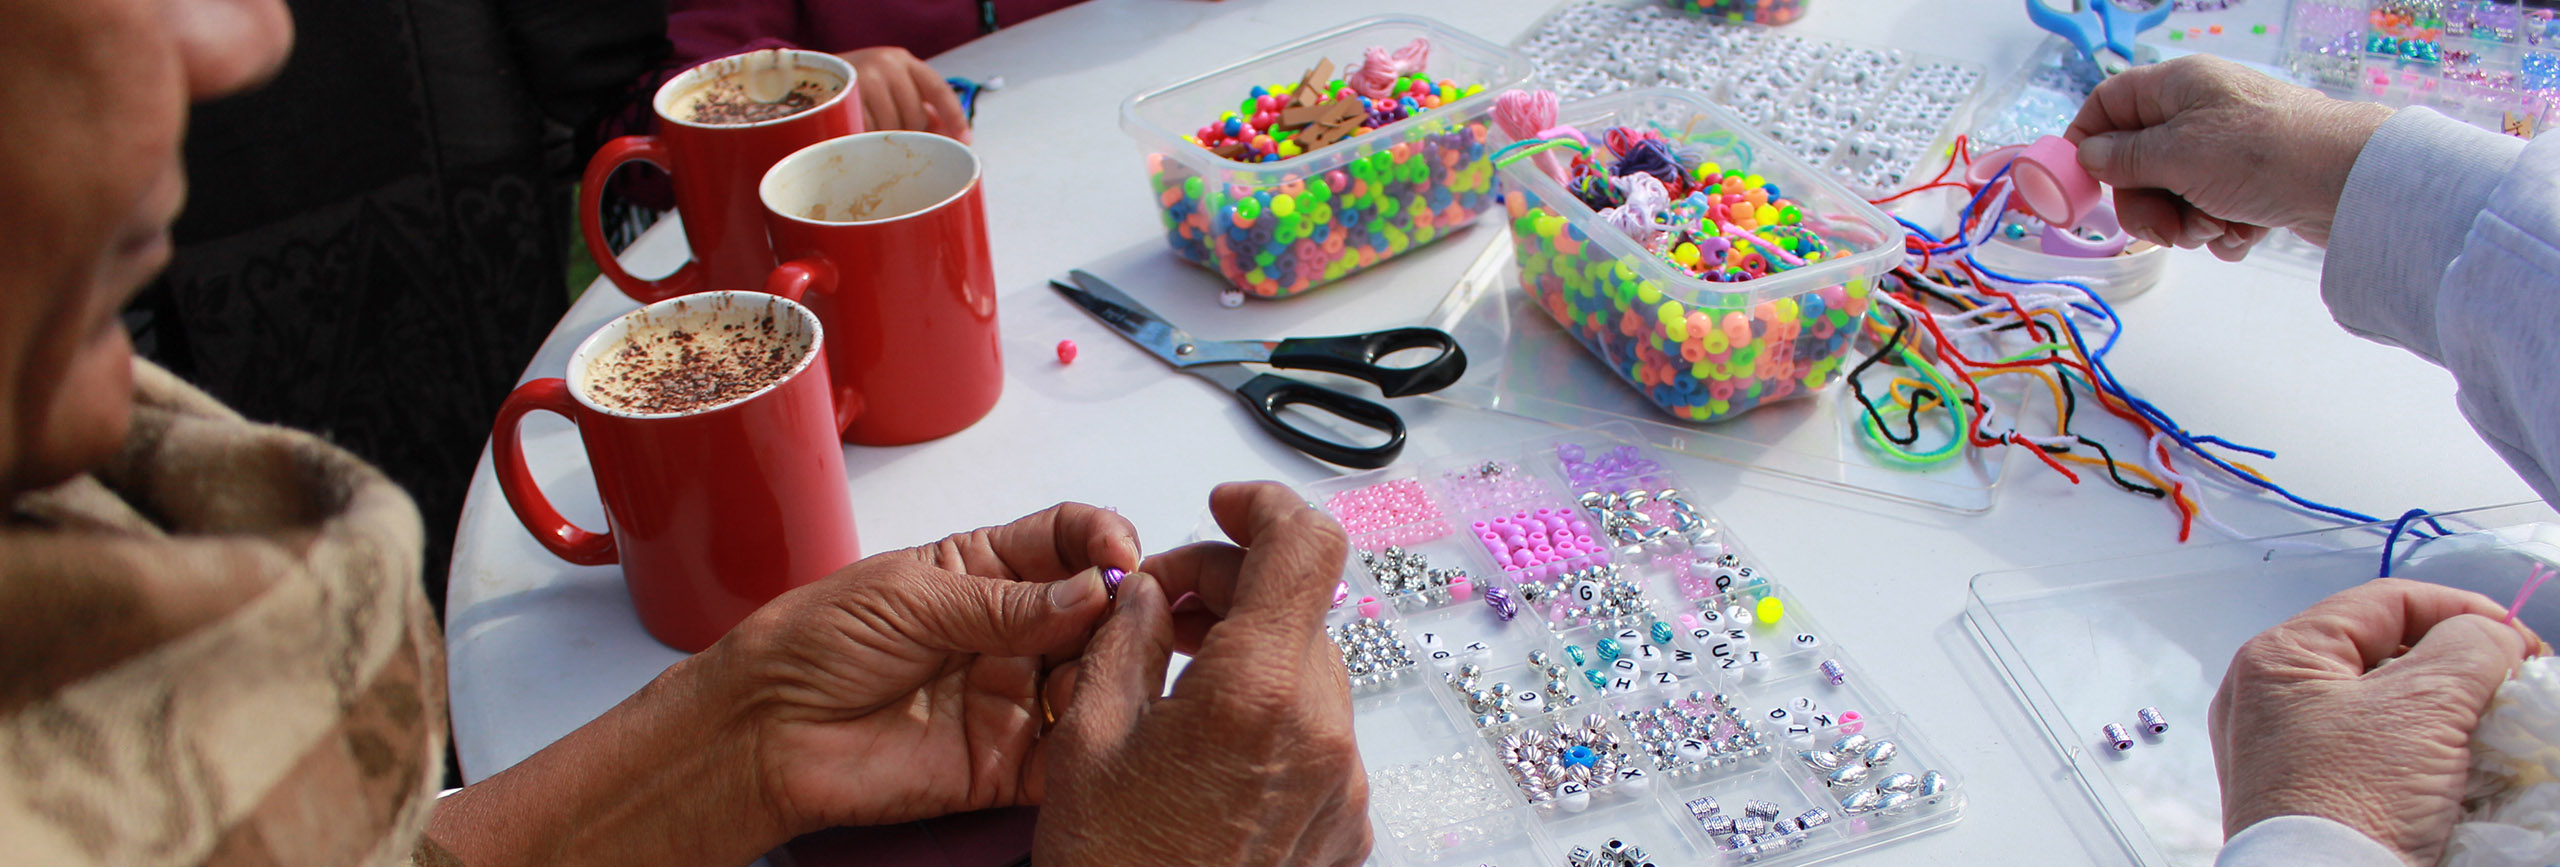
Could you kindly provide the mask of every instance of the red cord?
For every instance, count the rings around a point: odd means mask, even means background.
[[[2171,485],[2171,500],[2180,514],[2180,524],[2178,539],[2182,544],[2190,539],[2194,516],[2183,495],[2183,484],[2172,479],[2163,478]],[[2166,468],[2170,457],[2165,443],[2154,443],[2162,468]]]

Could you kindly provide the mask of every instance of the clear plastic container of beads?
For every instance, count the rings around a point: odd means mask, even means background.
[[[1622,424],[1309,485],[1308,497],[1353,524],[1369,509],[1397,519],[1426,513],[1379,504],[1427,499],[1440,513],[1407,523],[1447,522],[1452,531],[1420,544],[1473,570],[1470,599],[1405,610],[1382,601],[1384,579],[1352,555],[1345,566],[1343,601],[1327,619],[1353,671],[1355,730],[1370,778],[1377,864],[1400,865],[1570,864],[1585,849],[1595,867],[1722,863],[1809,864],[1957,822],[1964,802],[1958,778],[1906,718],[1859,676],[1860,668],[1710,509],[1708,499]],[[1579,521],[1592,544],[1556,552],[1556,542]],[[1383,490],[1401,492],[1395,502],[1341,494]],[[1374,541],[1414,539],[1372,529]],[[1379,660],[1413,660],[1388,674]]]
[[[1488,159],[1492,94],[1528,80],[1529,62],[1517,52],[1424,17],[1381,16],[1351,22],[1270,49],[1227,67],[1131,97],[1122,104],[1120,126],[1140,143],[1169,245],[1185,259],[1219,273],[1238,289],[1257,297],[1285,297],[1349,276],[1462,228],[1494,204],[1496,183]],[[1475,93],[1278,161],[1246,163],[1222,157],[1187,137],[1193,130],[1239,108],[1254,90],[1295,83],[1321,62],[1329,61],[1346,76],[1370,47],[1396,49],[1417,39],[1429,41],[1425,76]]]
[[[1793,23],[1804,15],[1811,0],[1670,0],[1670,6],[1685,12],[1703,15],[1728,22],[1778,26]]]
[[[1873,280],[1902,262],[1904,230],[1888,216],[1700,96],[1670,89],[1648,89],[1568,102],[1558,119],[1593,136],[1610,127],[1653,128],[1684,153],[1694,149],[1731,179],[1727,189],[1769,190],[1766,222],[1779,237],[1814,236],[1830,252],[1789,268],[1763,261],[1753,278],[1721,283],[1700,277],[1617,229],[1527,158],[1503,166],[1520,283],[1543,310],[1661,411],[1677,420],[1702,423],[1728,419],[1773,402],[1811,395],[1839,378]],[[1792,256],[1763,242],[1741,258]]]

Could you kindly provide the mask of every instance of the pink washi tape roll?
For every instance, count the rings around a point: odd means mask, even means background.
[[[2058,136],[2046,136],[2026,147],[2016,158],[2010,174],[2019,195],[2033,214],[2049,223],[2060,226],[2076,226],[2096,206],[2102,194],[2101,185],[2078,164],[2076,146]]]
[[[2102,200],[2090,209],[2076,225],[2069,229],[2063,229],[2047,223],[2040,234],[2039,249],[2045,254],[2075,258],[2107,258],[2123,252],[2133,239],[2122,229],[2114,207]]]
[[[2026,145],[2008,145],[1988,151],[1973,158],[1969,165],[1966,175],[1968,188],[1977,190],[1986,185],[2003,169],[2025,150]]]

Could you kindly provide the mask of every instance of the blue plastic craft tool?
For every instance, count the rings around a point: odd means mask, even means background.
[[[2069,0],[2069,12],[2051,5],[2058,0],[2024,0],[2029,17],[2038,26],[2063,38],[2092,60],[2104,74],[2114,75],[2141,63],[2136,40],[2139,34],[2162,24],[2175,9],[2174,0],[2161,0],[2147,11],[2125,6],[2126,0]]]

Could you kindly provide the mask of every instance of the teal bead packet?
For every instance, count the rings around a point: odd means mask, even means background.
[[[1963,779],[1784,583],[1712,510],[1717,493],[1690,485],[1669,454],[1638,444],[1633,427],[1614,425],[1318,482],[1301,490],[1345,524],[1352,547],[1328,625],[1353,683],[1355,732],[1370,782],[1375,864],[1412,867],[1570,864],[1582,852],[1632,854],[1624,863],[1797,865],[1823,861],[1954,824],[1964,812]]]

